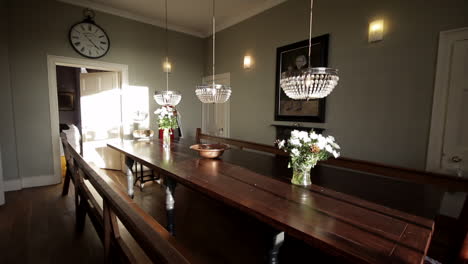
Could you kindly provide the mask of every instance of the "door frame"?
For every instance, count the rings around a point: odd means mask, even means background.
[[[460,40],[468,39],[468,27],[440,32],[435,81],[434,86],[431,124],[430,129],[426,163],[426,170],[434,172],[443,172],[441,165],[445,127],[445,122],[447,111],[448,90],[450,77],[450,66],[453,43]]]
[[[81,68],[82,67],[93,69],[119,72],[121,80],[121,89],[125,89],[129,85],[128,80],[128,65],[112,63],[94,60],[59,56],[52,55],[48,55],[47,58],[48,80],[49,90],[50,123],[51,129],[51,145],[53,156],[53,166],[54,176],[57,183],[61,182],[61,171],[60,148],[59,119],[58,100],[56,74],[56,66],[65,66]]]
[[[224,130],[225,134],[224,133],[225,137],[230,137],[230,100],[229,100],[223,104],[227,104],[226,114],[225,121],[225,126]],[[227,82],[229,86],[230,84],[230,72],[226,72],[228,73],[216,74],[214,77],[216,83],[216,80],[226,80],[226,84]],[[206,108],[206,104],[202,102],[202,131],[206,132],[205,117]],[[213,79],[213,75],[209,75],[202,78],[202,82],[203,84],[207,83],[211,83]]]

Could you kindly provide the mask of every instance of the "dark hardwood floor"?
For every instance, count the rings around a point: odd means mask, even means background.
[[[88,223],[80,236],[75,231],[75,213],[72,188],[68,197],[61,197],[62,184],[52,186],[40,187],[21,190],[6,193],[6,204],[0,207],[0,263],[4,264],[17,263],[102,263],[104,259],[102,245],[92,225]]]

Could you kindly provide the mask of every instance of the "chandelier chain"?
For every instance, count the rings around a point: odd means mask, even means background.
[[[310,11],[309,31],[309,41],[308,58],[308,66],[311,67],[311,47],[312,31],[313,13],[313,0],[311,0]]]
[[[212,84],[214,89],[215,87],[215,37],[216,32],[215,29],[215,0],[213,0],[212,3],[212,16],[212,29],[213,33],[212,40],[213,49],[212,54],[213,61],[212,70]]]
[[[168,2],[169,1],[165,0],[165,25],[166,49],[166,54],[165,63],[164,67],[166,72],[166,91],[169,91],[168,86],[169,88],[169,74],[168,65],[169,61],[168,58],[169,54],[168,35]]]

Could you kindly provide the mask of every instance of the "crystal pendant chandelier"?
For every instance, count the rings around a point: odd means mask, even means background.
[[[302,70],[298,73],[290,72],[292,73],[286,72],[282,73],[280,80],[280,86],[288,97],[295,100],[304,100],[324,98],[331,93],[338,83],[339,78],[337,69],[321,67],[311,67],[312,21],[313,0],[311,0],[310,13],[308,59],[308,68]]]
[[[195,92],[197,96],[202,103],[224,103],[229,100],[230,96],[232,92],[231,87],[227,85],[217,84],[215,82],[215,0],[213,0],[213,7],[212,28],[213,32],[212,39],[213,51],[212,56],[213,60],[212,69],[212,83],[205,85],[198,85]]]
[[[166,73],[166,90],[158,91],[155,92],[154,98],[156,102],[160,105],[170,105],[175,106],[179,104],[181,100],[181,93],[177,91],[169,90],[169,75],[171,71],[171,65],[168,58],[168,34],[167,9],[167,0],[165,0],[165,24],[166,46],[166,56],[165,61],[163,65],[164,72]]]

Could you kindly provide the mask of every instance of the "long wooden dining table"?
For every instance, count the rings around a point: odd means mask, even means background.
[[[277,263],[277,257],[285,235],[292,236],[332,256],[342,258],[344,262],[359,263],[422,263],[429,247],[434,226],[434,221],[422,216],[429,216],[435,210],[426,207],[419,216],[398,210],[315,184],[307,187],[301,187],[290,184],[288,179],[291,173],[287,166],[287,159],[273,155],[234,149],[227,150],[220,159],[203,159],[194,151],[188,148],[196,141],[188,140],[177,140],[171,143],[170,149],[164,149],[160,140],[148,141],[129,140],[107,145],[123,154],[126,158],[128,185],[128,195],[133,196],[134,175],[130,169],[135,161],[157,171],[163,176],[166,187],[166,208],[168,220],[167,230],[175,234],[174,220],[175,196],[176,185],[181,184],[252,216],[269,225],[277,231],[273,237],[273,245],[269,254],[270,263]],[[312,173],[312,183],[316,180],[323,182],[327,175],[340,174],[336,169],[317,166]],[[367,176],[356,173],[355,181]],[[341,174],[354,177],[345,170]],[[389,190],[382,189],[376,192],[384,192]]]

